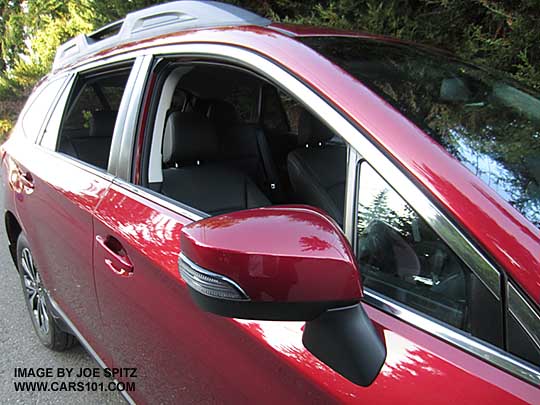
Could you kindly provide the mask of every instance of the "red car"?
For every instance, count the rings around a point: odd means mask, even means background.
[[[91,34],[76,37],[59,48],[51,73],[38,84],[2,152],[2,179],[5,190],[5,225],[35,330],[44,346],[62,351],[78,340],[103,367],[122,369],[117,381],[135,384],[135,390],[124,390],[125,399],[139,403],[204,403],[507,404],[540,403],[540,97],[496,72],[468,64],[440,51],[383,37],[274,23],[235,6],[214,2],[180,1],[136,12]]]

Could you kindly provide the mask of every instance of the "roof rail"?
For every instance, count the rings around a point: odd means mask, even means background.
[[[58,48],[53,65],[54,70],[75,62],[83,57],[120,44],[164,34],[190,29],[227,26],[255,25],[264,26],[269,25],[271,21],[254,13],[232,5],[215,1],[194,1],[182,0],[154,6],[138,11],[130,13],[122,20],[107,25],[90,34],[81,34],[63,44]]]

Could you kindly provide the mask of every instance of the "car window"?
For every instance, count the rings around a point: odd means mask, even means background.
[[[37,90],[36,95],[31,98],[29,107],[26,110],[22,118],[22,126],[24,134],[29,138],[35,141],[40,134],[40,130],[46,118],[47,113],[54,104],[55,99],[60,92],[65,81],[65,76],[64,78],[56,79],[41,85]]]
[[[126,68],[109,73],[103,73],[79,76],[77,79],[64,111],[63,118],[60,128],[60,134],[57,144],[57,150],[101,169],[107,169],[113,133],[116,122],[116,117],[129,75],[130,70]]]
[[[486,329],[495,328],[500,325],[499,306],[495,303],[491,316],[495,316],[491,325],[486,325],[484,319],[477,315],[480,308],[486,309],[490,305],[486,299],[479,299],[480,296],[490,296],[478,278],[434,231],[405,201],[397,192],[393,190],[369,164],[363,162],[360,167],[357,225],[357,257],[363,278],[364,286],[370,288],[423,314],[475,335],[482,335],[482,331],[477,330],[478,323],[484,323]],[[487,339],[495,343],[500,342],[500,333]]]
[[[55,150],[56,148],[62,118],[66,103],[69,96],[69,85],[64,88],[52,112],[48,121],[42,137],[40,141],[41,146],[50,150]]]
[[[286,133],[290,131],[288,119],[279,95],[279,91],[275,89],[275,87],[269,85],[265,85],[262,89],[261,123],[266,131],[281,133]]]
[[[342,226],[346,176],[347,144],[332,142],[335,135],[317,116],[301,106],[291,94],[285,96],[297,109],[297,121],[301,121],[302,143],[294,135],[294,142],[289,142],[287,117],[276,85],[247,70],[219,63],[182,63],[171,61],[171,69],[163,69],[162,87],[152,89],[160,96],[154,98],[158,104],[149,120],[152,124],[150,137],[145,137],[145,141],[151,143],[149,156],[143,160],[143,173],[148,172],[146,183],[142,178],[142,185],[192,209],[210,215],[276,204],[305,204],[322,208]],[[265,111],[267,119],[254,122],[249,112]],[[259,92],[263,87],[266,94],[262,107]],[[273,136],[280,128],[285,131],[285,136]],[[144,170],[145,160],[149,170]],[[182,95],[176,103],[176,95]]]

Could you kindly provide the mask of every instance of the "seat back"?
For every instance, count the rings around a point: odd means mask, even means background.
[[[222,156],[224,163],[245,173],[263,190],[269,195],[276,197],[281,188],[276,167],[264,132],[258,125],[252,124],[237,124],[227,128],[221,138],[222,144]]]
[[[347,147],[343,144],[336,144],[328,142],[334,137],[334,133],[308,112],[303,110],[299,118],[299,147],[288,154],[287,162],[289,177],[296,202],[311,205],[323,209],[341,225],[343,224],[343,216],[346,176],[346,167]]]
[[[163,170],[163,182],[161,186],[161,193],[180,202],[212,215],[239,210],[258,207],[271,204],[247,175],[226,165],[219,161],[220,143],[212,122],[196,113],[190,112],[172,112],[167,120],[163,143],[163,158],[166,169]]]
[[[62,136],[59,151],[63,152],[102,169],[107,169],[114,128],[116,120],[117,111],[94,111],[90,119],[89,131],[79,132],[70,131],[70,136]]]

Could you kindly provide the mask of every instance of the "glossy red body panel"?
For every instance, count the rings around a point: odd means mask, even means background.
[[[187,257],[203,268],[227,276],[239,284],[253,301],[300,302],[344,301],[359,301],[362,295],[357,265],[346,238],[332,219],[320,211],[300,206],[283,206],[241,211],[208,218],[183,228],[180,248]]]
[[[100,52],[99,57],[160,45],[203,42],[227,44],[246,48],[259,53],[283,66],[325,97],[367,134],[437,200],[458,222],[521,286],[530,296],[533,301],[540,304],[540,232],[516,210],[501,198],[488,186],[449,154],[426,134],[373,92],[344,71],[303,44],[271,28],[255,27],[236,27],[182,32],[122,46],[110,51]],[[318,30],[299,29],[303,35],[317,35]]]
[[[35,190],[30,194],[14,192],[14,202],[10,210],[19,218],[32,249],[37,266],[52,297],[57,301],[95,349],[99,351],[104,359],[109,359],[109,353],[100,334],[102,328],[94,282],[92,263],[92,251],[93,229],[92,218],[94,211],[110,185],[109,181],[73,164],[72,161],[57,157],[52,153],[29,142],[23,137],[15,137],[4,146],[21,170],[32,174]]]

